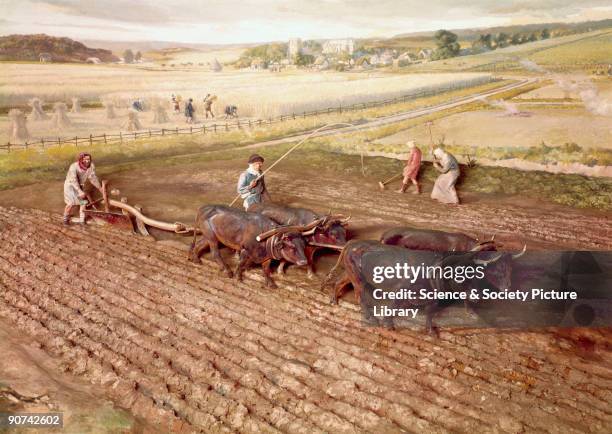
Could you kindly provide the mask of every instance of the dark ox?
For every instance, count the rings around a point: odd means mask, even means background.
[[[512,261],[522,254],[516,255],[483,251],[474,251],[465,253],[449,254],[420,250],[411,250],[401,247],[385,245],[373,240],[352,240],[347,243],[337,262],[322,284],[322,290],[330,285],[330,301],[337,304],[349,284],[353,286],[357,302],[361,305],[364,319],[369,323],[393,328],[393,317],[378,318],[371,315],[370,308],[375,304],[379,306],[385,304],[391,308],[418,308],[426,314],[426,331],[434,334],[433,317],[448,305],[448,302],[435,300],[375,300],[372,292],[377,288],[384,287],[384,292],[393,292],[402,289],[414,289],[417,293],[423,288],[432,292],[436,289],[443,291],[465,292],[472,288],[509,288],[512,275]],[[480,280],[467,279],[460,283],[440,278],[428,278],[420,276],[413,282],[405,280],[394,280],[381,285],[373,282],[370,270],[365,270],[365,255],[373,255],[372,261],[381,266],[393,266],[405,263],[416,266],[423,264],[442,267],[451,266],[485,266],[484,279]],[[339,276],[339,267],[344,267],[344,272]]]
[[[271,203],[260,203],[249,206],[248,211],[262,214],[279,224],[284,225],[306,225],[310,224],[314,221],[321,221],[318,225],[306,232],[302,233],[306,244],[305,252],[309,267],[309,276],[313,275],[315,271],[314,264],[314,255],[317,250],[321,248],[332,248],[341,247],[346,244],[346,228],[349,219],[342,216],[336,216],[332,215],[322,216],[308,209],[302,208],[294,208]],[[282,271],[283,263],[278,271]]]
[[[251,213],[221,205],[206,205],[199,209],[196,217],[194,239],[191,246],[189,257],[192,262],[201,263],[199,256],[206,247],[210,248],[212,255],[229,277],[234,275],[219,253],[219,243],[239,252],[239,260],[235,273],[238,280],[242,280],[242,271],[252,263],[261,264],[267,286],[276,287],[270,276],[270,267],[272,260],[283,260],[303,267],[307,262],[304,252],[304,241],[299,230],[308,230],[308,227],[281,227],[273,221],[263,215]],[[196,242],[198,232],[203,236]]]
[[[477,248],[482,251],[489,250],[496,250],[497,246],[493,240],[482,242],[476,239],[461,233],[453,233],[436,230],[422,229],[407,227],[398,227],[389,229],[383,233],[380,239],[381,243],[388,245],[393,245],[415,250],[424,250],[440,252],[467,252]]]
[[[224,110],[225,118],[226,120],[229,116],[229,118],[237,118],[238,116],[237,110],[237,106],[233,105],[227,105]]]

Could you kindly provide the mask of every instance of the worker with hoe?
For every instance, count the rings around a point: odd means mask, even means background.
[[[91,154],[83,152],[78,155],[77,161],[71,164],[68,170],[64,185],[64,199],[66,206],[64,211],[63,220],[64,225],[69,225],[73,209],[78,206],[80,208],[79,217],[79,223],[85,224],[85,216],[84,212],[85,208],[88,203],[88,195],[84,190],[87,180],[102,193],[102,186],[95,173],[95,167],[92,161]]]
[[[418,175],[421,163],[422,154],[420,149],[416,146],[415,141],[411,140],[406,143],[410,151],[409,157],[403,170],[403,180],[401,188],[396,192],[401,193],[406,192],[410,181],[416,188],[413,192],[413,194],[420,194],[420,186],[417,180]]]
[[[248,210],[249,206],[255,203],[260,203],[264,201],[272,201],[266,188],[262,170],[264,159],[263,157],[257,154],[252,154],[248,160],[248,168],[243,172],[240,175],[237,186],[237,191],[242,199],[245,210]]]

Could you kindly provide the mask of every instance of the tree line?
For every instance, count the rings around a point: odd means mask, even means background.
[[[484,51],[493,50],[499,48],[547,39],[551,37],[551,33],[549,29],[545,28],[540,31],[513,33],[513,34],[502,32],[495,34],[488,33],[480,35],[472,44],[470,52],[464,54],[472,54]],[[444,59],[454,57],[460,54],[461,50],[460,44],[457,42],[458,37],[455,33],[445,30],[438,30],[434,36],[436,47],[432,55],[432,60]]]
[[[123,53],[124,64],[125,63],[132,64],[130,63],[138,62],[142,59],[142,55],[140,51],[137,51],[135,55],[131,49],[126,49]]]

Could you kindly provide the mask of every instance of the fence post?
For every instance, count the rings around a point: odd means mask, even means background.
[[[24,149],[27,150],[28,144],[27,139],[24,144]]]
[[[306,117],[306,113],[304,110],[303,115],[304,120]]]
[[[166,135],[165,134],[165,130],[163,127],[161,131],[162,132],[162,136]]]
[[[293,113],[292,116],[293,116],[293,120],[297,119],[296,118],[295,113]]]
[[[238,129],[242,128],[240,126],[240,122],[241,121],[237,120],[237,129]]]
[[[216,133],[217,131],[217,126],[215,122],[213,125],[214,132]]]
[[[124,143],[123,142],[122,132],[120,130],[119,134],[120,138],[120,144]]]
[[[261,126],[262,122],[262,120],[260,119],[258,119],[258,125]]]
[[[342,107],[340,104],[339,109],[339,113],[342,113]]]
[[[10,153],[11,145],[10,141],[8,142],[7,143],[7,153]]]
[[[137,137],[137,132],[134,132],[134,139],[138,138]]]
[[[76,135],[74,141],[75,139],[75,147],[78,146],[78,138]]]
[[[152,132],[150,128],[149,130],[149,136],[151,139],[152,136]]]
[[[205,134],[206,132],[206,127],[203,123],[202,128],[202,133]]]
[[[92,146],[93,142],[92,138],[93,138],[92,134],[90,134],[90,146]]]
[[[225,130],[228,131],[229,131],[228,123],[226,121],[225,126]]]
[[[250,119],[249,118],[248,122],[249,130],[252,126],[252,124]]]
[[[41,144],[44,149],[45,144],[44,146],[44,138],[41,138]]]
[[[190,126],[190,133],[192,136],[193,132],[193,128],[194,127]]]
[[[104,142],[106,144],[107,144],[107,140],[106,133],[103,134]]]
[[[177,126],[176,128],[176,135],[180,134],[179,133],[179,130]]]

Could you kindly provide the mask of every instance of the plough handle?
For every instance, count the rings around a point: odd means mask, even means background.
[[[108,195],[107,187],[108,181],[104,180],[102,182],[102,192],[104,203],[104,208],[105,212],[110,212],[109,206]]]

